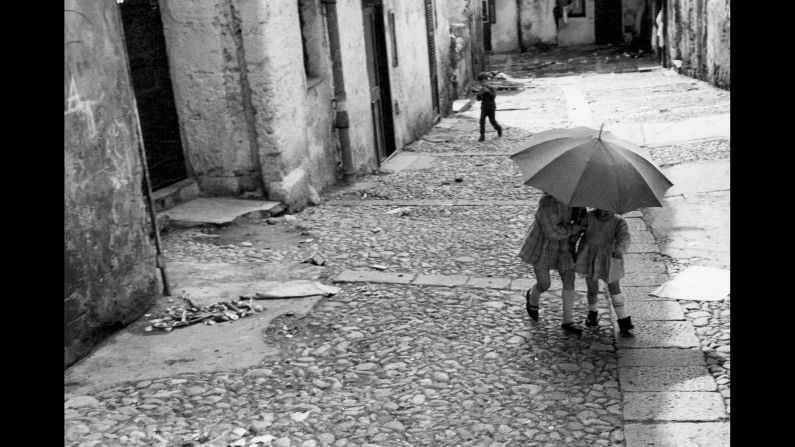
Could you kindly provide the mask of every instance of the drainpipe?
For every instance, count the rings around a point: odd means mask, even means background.
[[[523,0],[516,0],[517,22],[517,33],[520,53],[524,53],[526,50],[523,43],[522,34],[522,24],[521,9],[522,11],[521,5]]]
[[[337,13],[337,0],[320,0],[324,4],[327,21],[327,27],[332,63],[332,72],[334,88],[334,98],[336,113],[335,126],[338,130],[341,148],[343,165],[343,181],[348,184],[352,184],[355,180],[355,171],[353,167],[353,157],[350,145],[348,113],[346,109],[346,95],[344,83]]]

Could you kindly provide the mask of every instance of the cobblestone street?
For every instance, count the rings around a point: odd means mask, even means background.
[[[532,322],[524,309],[524,290],[533,283],[532,270],[516,257],[542,192],[522,184],[520,170],[508,157],[526,137],[545,128],[577,126],[581,115],[604,125],[639,125],[650,142],[655,128],[695,118],[728,114],[729,92],[662,69],[647,69],[649,60],[616,58],[615,51],[591,50],[577,55],[554,55],[576,69],[530,70],[545,61],[537,55],[492,55],[490,67],[524,83],[526,89],[497,95],[497,120],[507,127],[501,139],[487,126],[486,142],[478,142],[477,102],[470,110],[444,119],[428,134],[404,149],[398,156],[425,157],[427,168],[386,169],[324,194],[322,204],[291,216],[245,219],[227,226],[173,227],[163,234],[167,261],[261,266],[298,264],[316,252],[327,259],[320,279],[343,289],[339,294],[321,300],[307,315],[283,315],[261,329],[262,342],[276,349],[250,368],[170,375],[79,390],[65,389],[65,446],[149,445],[168,446],[212,445],[300,447],[495,446],[630,446],[629,439],[641,439],[648,423],[681,423],[680,428],[714,435],[714,445],[727,445],[730,404],[730,299],[714,302],[660,300],[648,294],[692,262],[663,255],[641,212],[625,214],[633,238],[622,283],[636,328],[634,342],[617,337],[608,299],[600,295],[600,327],[577,338],[561,331],[561,285],[554,271],[552,288],[541,296],[541,320]],[[648,143],[649,154],[661,166],[729,158],[729,136]],[[276,230],[291,236],[280,244],[228,237],[231,228],[243,226],[251,235]],[[584,280],[578,277],[574,319],[583,320],[587,312]],[[678,393],[674,402],[650,415],[648,401],[664,391]],[[635,355],[641,351],[667,356],[668,370]],[[695,417],[684,405],[690,398],[706,402]],[[573,112],[572,91],[588,106]],[[168,343],[170,334],[161,334],[161,343]],[[687,328],[672,336],[671,327]]]

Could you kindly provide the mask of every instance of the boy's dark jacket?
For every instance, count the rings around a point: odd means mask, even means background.
[[[496,105],[495,101],[496,95],[494,89],[487,85],[483,85],[476,97],[477,100],[482,101],[481,110],[486,111],[496,111]]]

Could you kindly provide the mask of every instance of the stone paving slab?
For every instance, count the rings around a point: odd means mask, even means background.
[[[700,341],[696,335],[693,325],[688,321],[639,321],[635,326],[633,331],[634,337],[624,337],[619,335],[617,324],[614,328],[616,335],[616,344],[619,349],[630,348],[675,347],[685,348],[700,347]]]
[[[182,204],[161,213],[169,216],[170,220],[175,223],[204,224],[202,223],[221,224],[232,222],[237,218],[247,214],[257,212],[262,213],[274,210],[281,206],[280,202],[235,199],[229,198],[198,198]]]
[[[653,349],[624,349],[619,351],[619,359],[618,364],[620,368],[633,367],[649,367],[684,366],[705,365],[704,355],[702,351],[698,349],[664,348],[655,348]]]
[[[365,282],[384,283],[405,284],[409,284],[415,279],[416,275],[415,273],[394,273],[371,271],[361,271],[347,270],[342,272],[334,278],[334,282]]]
[[[464,275],[432,275],[418,274],[416,278],[412,283],[416,285],[421,285],[440,286],[451,287],[462,286],[468,281],[469,277]]]
[[[629,303],[629,311],[633,321],[659,321],[686,320],[684,313],[678,302],[670,300],[660,300],[658,301],[640,301],[636,303]]]
[[[404,170],[415,170],[431,168],[435,156],[429,154],[413,152],[404,152],[406,151],[398,153],[387,161],[381,166],[381,170],[385,172],[400,172]]]
[[[623,412],[625,421],[648,421],[652,420],[663,421],[716,421],[726,417],[725,406],[720,394],[716,392],[625,392],[624,397]]]
[[[658,287],[654,286],[635,286],[625,285],[623,280],[621,284],[623,294],[628,296],[631,306],[634,301],[661,301],[666,299],[664,299],[650,294]]]
[[[725,447],[730,445],[730,427],[728,422],[710,422],[698,423],[685,422],[681,423],[635,424],[625,424],[624,429],[626,447]]]
[[[717,384],[705,366],[655,366],[651,367],[629,367],[619,368],[619,380],[622,391],[628,392],[637,391],[717,391]]]
[[[507,288],[510,284],[511,280],[508,278],[499,278],[477,277],[470,277],[466,284],[467,287],[479,288],[483,288],[502,289]]]

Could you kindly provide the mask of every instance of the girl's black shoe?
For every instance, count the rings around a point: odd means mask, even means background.
[[[630,331],[635,328],[631,321],[631,317],[626,317],[622,319],[617,319],[617,321],[621,335],[626,337],[634,335]]]
[[[580,327],[573,322],[569,323],[567,323],[561,324],[562,329],[569,333],[577,335],[581,335],[583,331]]]
[[[530,294],[532,289],[528,289],[526,293],[526,308],[529,315],[534,321],[538,321],[539,317],[539,307],[537,306],[532,306],[530,303]]]
[[[587,316],[586,323],[585,321],[586,326],[591,327],[598,326],[598,311],[589,311]]]

